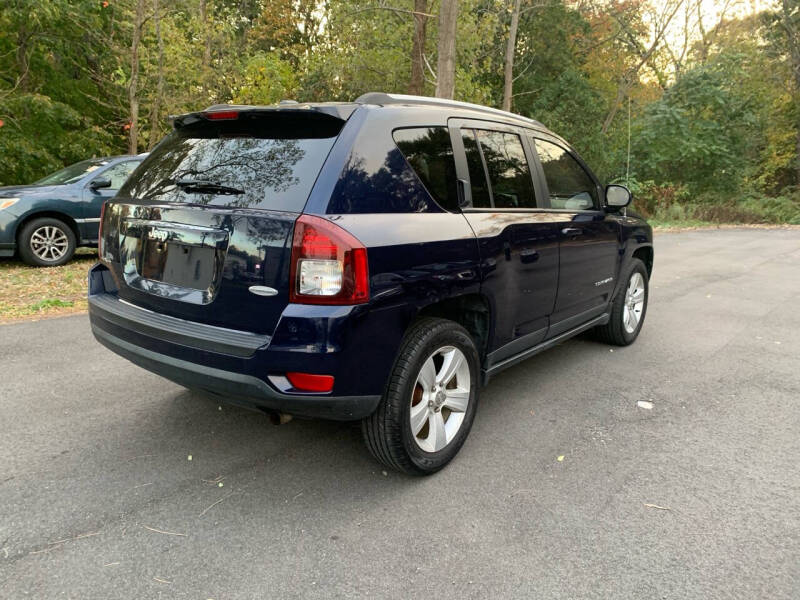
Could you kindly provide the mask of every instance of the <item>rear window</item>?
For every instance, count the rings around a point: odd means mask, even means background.
[[[165,203],[179,203],[301,212],[322,166],[344,122],[331,118],[304,118],[294,115],[274,114],[265,116],[241,115],[237,120],[213,122],[203,121],[184,126],[168,135],[150,154],[137,171],[120,190],[119,196],[142,202]]]

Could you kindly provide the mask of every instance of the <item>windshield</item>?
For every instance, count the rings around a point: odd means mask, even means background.
[[[120,190],[119,197],[134,199],[138,202],[179,203],[301,212],[319,172],[341,128],[342,121],[301,118],[297,116],[274,114],[223,122],[202,122],[182,127],[169,135],[155,148],[137,171]]]
[[[45,177],[35,182],[34,185],[58,185],[75,183],[88,174],[108,164],[110,160],[102,159],[90,159],[69,166]]]

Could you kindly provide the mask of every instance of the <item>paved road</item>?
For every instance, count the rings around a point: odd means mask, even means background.
[[[381,471],[363,449],[358,428],[345,424],[299,421],[273,428],[266,417],[198,397],[111,354],[92,339],[85,315],[0,327],[0,598],[300,598],[369,597],[390,598],[799,598],[800,587],[800,231],[746,230],[659,235],[650,309],[643,333],[634,347],[613,350],[587,339],[573,340],[503,373],[485,389],[473,432],[457,460],[440,474],[421,480]],[[636,407],[639,400],[653,402],[652,411]]]

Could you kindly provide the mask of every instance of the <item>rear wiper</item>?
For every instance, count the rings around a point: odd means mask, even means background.
[[[240,195],[245,193],[244,190],[237,188],[220,184],[207,180],[181,179],[173,183],[183,191],[189,193],[201,193],[205,192],[221,194]]]

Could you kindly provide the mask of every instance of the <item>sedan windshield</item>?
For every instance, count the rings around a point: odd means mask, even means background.
[[[105,159],[90,159],[66,167],[35,182],[34,185],[59,185],[75,183],[86,175],[110,163]]]

